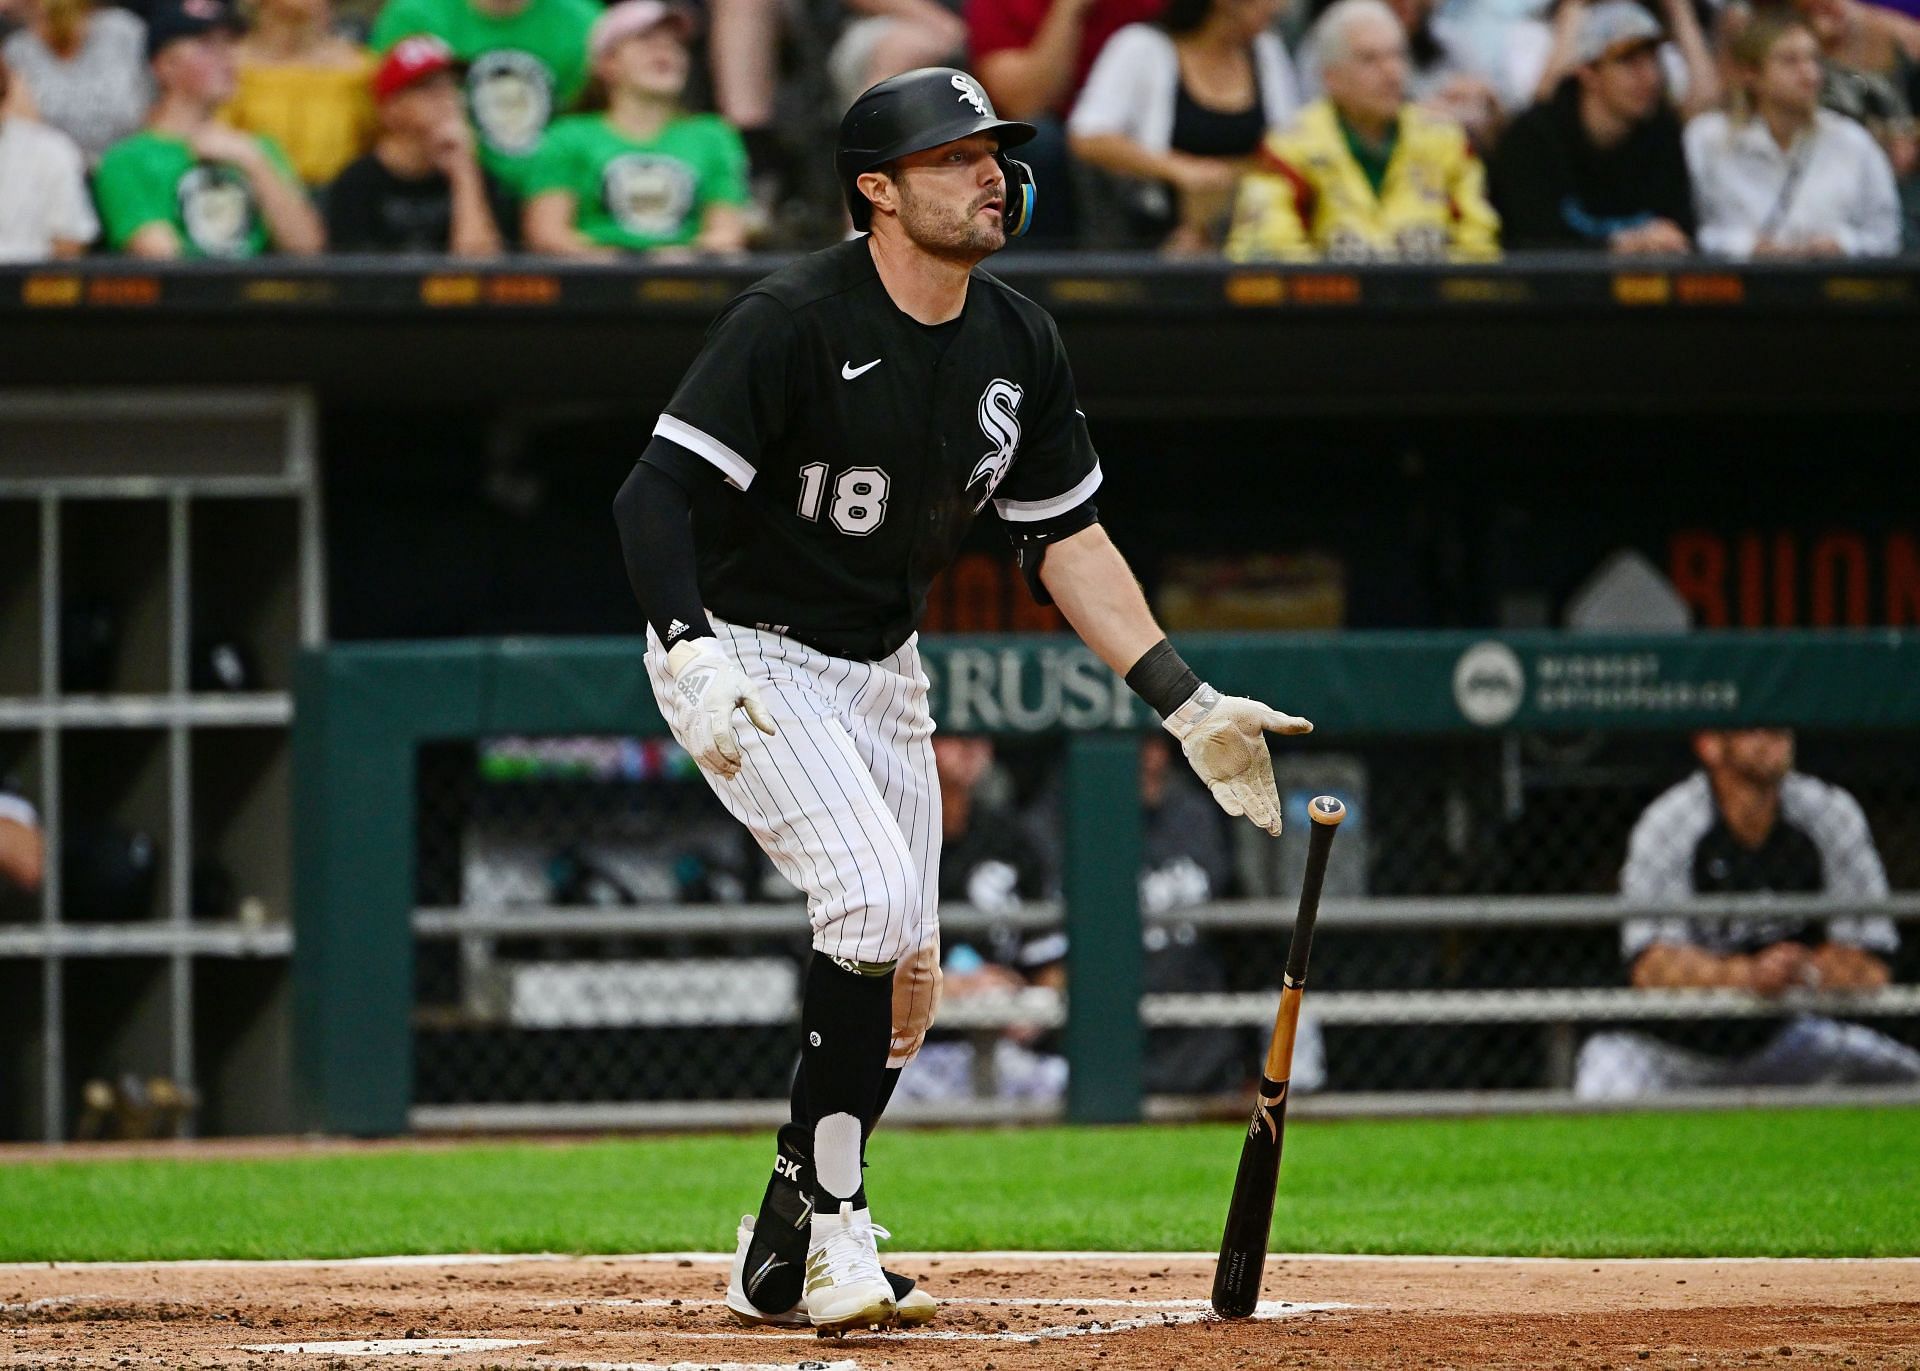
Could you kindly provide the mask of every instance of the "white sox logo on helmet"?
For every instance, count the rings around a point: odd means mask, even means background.
[[[978,513],[1004,477],[1016,454],[1021,435],[1021,426],[1016,412],[1024,394],[1021,387],[1004,379],[997,378],[989,382],[978,403],[977,417],[982,432],[994,446],[979,459],[968,478],[966,491],[974,497],[973,510]]]
[[[978,86],[968,77],[962,74],[955,74],[950,79],[951,85],[960,92],[959,101],[970,104],[977,114],[983,116],[987,113],[984,94]]]

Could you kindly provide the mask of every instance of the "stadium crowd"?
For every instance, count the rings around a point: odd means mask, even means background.
[[[1000,113],[1041,128],[1025,152],[1043,187],[1033,245],[1153,249],[1242,260],[1474,260],[1534,249],[1751,258],[1891,255],[1920,243],[1920,155],[1911,110],[1920,93],[1920,24],[1909,0],[1803,0],[1751,9],[1741,0],[1038,0],[707,0],[700,10],[660,0],[391,0],[367,10],[352,0],[169,0],[0,0],[0,262],[98,253],[227,259],[331,251],[671,258],[817,245],[848,231],[827,154],[840,111],[869,83],[914,66],[958,62],[978,73]]]

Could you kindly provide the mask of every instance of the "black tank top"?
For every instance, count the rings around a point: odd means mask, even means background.
[[[1205,108],[1192,98],[1182,79],[1178,81],[1171,145],[1174,150],[1196,156],[1227,157],[1248,157],[1256,151],[1266,131],[1264,108],[1259,83],[1258,64],[1254,61],[1254,98],[1246,108],[1231,113]]]

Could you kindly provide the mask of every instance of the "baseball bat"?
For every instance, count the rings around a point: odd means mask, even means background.
[[[1210,1295],[1213,1312],[1223,1318],[1244,1318],[1256,1311],[1268,1247],[1282,1151],[1293,1050],[1314,926],[1333,836],[1347,812],[1339,799],[1322,794],[1307,805],[1312,826],[1297,915],[1287,957],[1280,1002],[1254,1110],[1245,1136]]]

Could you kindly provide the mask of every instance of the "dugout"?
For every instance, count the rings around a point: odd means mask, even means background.
[[[1917,403],[1910,340],[1920,309],[1920,275],[1906,262],[1614,270],[1545,258],[1472,268],[1264,269],[1032,253],[1004,260],[1004,275],[1058,316],[1110,479],[1101,504],[1156,591],[1167,559],[1275,550],[1330,558],[1341,601],[1328,627],[1555,626],[1568,596],[1609,551],[1632,546],[1679,583],[1704,624],[1747,627],[1892,626],[1920,621],[1920,474],[1900,457]],[[559,268],[541,262],[451,272],[439,264],[331,258],[259,271],[199,263],[160,273],[106,260],[71,269],[0,269],[0,384],[12,387],[297,385],[314,394],[326,491],[333,637],[396,638],[506,632],[624,633],[636,627],[603,511],[717,305],[773,263],[756,260],[723,269]],[[972,631],[1033,626],[988,529],[979,533],[978,587],[935,617],[941,626]],[[394,577],[420,588],[412,597],[386,593]]]
[[[1101,505],[1157,594],[1180,577],[1179,560],[1276,551],[1315,558],[1307,620],[1351,628],[1471,630],[1446,648],[1557,624],[1569,595],[1607,553],[1632,547],[1675,580],[1703,624],[1736,629],[1899,628],[1920,621],[1920,475],[1903,456],[1916,405],[1910,360],[1919,273],[1903,262],[1731,270],[1688,263],[1621,272],[1553,260],[1456,269],[1245,269],[1089,257],[1007,259],[1005,275],[1058,316],[1110,478]],[[295,390],[310,409],[324,517],[326,639],[442,643],[394,650],[429,673],[488,647],[451,640],[519,635],[623,635],[636,629],[605,504],[713,310],[768,263],[714,271],[556,268],[522,262],[474,272],[425,263],[334,260],[261,271],[200,264],[157,273],[122,262],[0,271],[0,393],[56,391],[84,406],[88,392],[136,386],[187,398],[210,389]],[[130,984],[155,1003],[141,957],[185,958],[188,1001],[148,1021],[115,1015],[110,1039],[162,1024],[162,1046],[216,1095],[268,1097],[286,1069],[294,931],[284,927],[220,937],[137,928],[139,944],[76,952],[75,935],[4,930],[9,1062],[30,1059],[85,1006],[49,993],[46,966],[78,956],[116,961],[98,1004]],[[1642,758],[1583,755],[1558,738],[1461,742],[1494,811],[1507,803],[1508,748],[1547,747],[1554,770],[1619,811],[1672,765],[1683,719],[1663,717]],[[1506,917],[1515,898],[1572,898],[1545,878],[1488,883],[1454,870],[1441,907],[1392,911],[1432,968],[1457,964],[1461,917]],[[935,605],[944,632],[1045,628],[1025,607],[987,528],[966,576]],[[1510,999],[1438,1006],[1405,998],[1425,983],[1413,969],[1337,1012],[1401,1017],[1471,1008],[1497,1026],[1528,1007]],[[1833,716],[1828,756],[1908,744],[1910,722]],[[1818,671],[1837,639],[1761,638],[1780,663],[1742,666],[1775,683]],[[1375,738],[1374,770],[1417,751],[1426,775],[1457,766],[1444,740],[1407,744],[1389,730]],[[1524,1086],[1553,1049],[1528,1030],[1525,1063],[1497,1032],[1487,1041],[1517,1063],[1505,1085]],[[396,1126],[390,1097],[376,1123],[330,1104],[309,1117],[346,1129]],[[1152,1014],[1260,1017],[1250,1002],[1157,1006]],[[413,894],[435,948],[461,947],[460,928]],[[590,710],[534,719],[554,730],[631,726]],[[1577,922],[1596,946],[1612,938],[1602,910],[1559,909]],[[1520,973],[1450,986],[1461,993],[1525,992]],[[1585,850],[1579,891],[1592,896],[1609,856]],[[1905,700],[1913,675],[1892,671],[1880,693]],[[72,1121],[70,1101],[35,1121],[56,1132]],[[23,701],[36,695],[31,671],[4,673]],[[1432,901],[1415,879],[1376,893]],[[1405,1070],[1353,1082],[1389,1093]],[[20,715],[12,741],[37,735],[39,716]],[[1029,1011],[1066,1026],[1064,1006],[1035,1003]],[[116,458],[137,475],[144,455],[131,445]],[[1880,812],[1909,807],[1890,782]]]

